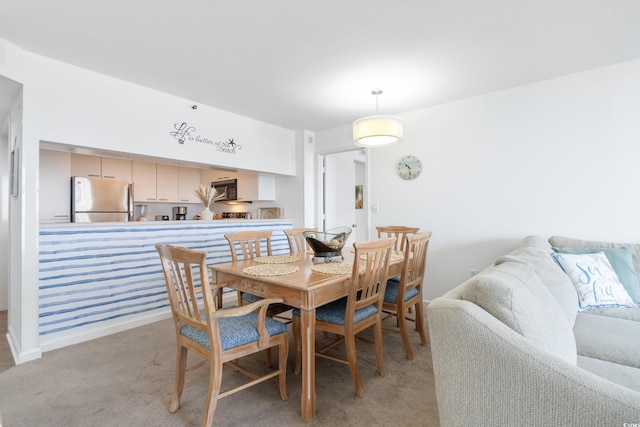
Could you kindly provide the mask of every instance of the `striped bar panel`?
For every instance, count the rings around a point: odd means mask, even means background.
[[[289,249],[286,237],[282,231],[293,227],[290,221],[276,220],[263,222],[217,221],[153,223],[129,223],[113,225],[98,225],[48,226],[40,229],[39,276],[39,320],[41,348],[57,348],[56,341],[64,341],[75,335],[86,335],[89,340],[93,331],[99,329],[103,331],[112,325],[138,321],[142,318],[170,312],[165,283],[158,255],[155,249],[155,244],[171,244],[206,251],[208,264],[230,262],[230,252],[224,234],[248,230],[273,231],[272,246],[273,254],[289,254]]]

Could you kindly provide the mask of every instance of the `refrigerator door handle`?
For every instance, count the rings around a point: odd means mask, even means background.
[[[133,202],[134,204],[133,197],[133,184],[130,183],[128,186],[128,209],[129,213],[128,217],[128,221],[133,221]]]

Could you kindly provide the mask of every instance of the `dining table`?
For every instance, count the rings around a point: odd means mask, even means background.
[[[300,309],[301,326],[302,364],[301,374],[302,378],[301,415],[304,420],[311,420],[316,413],[315,374],[315,332],[316,308],[346,296],[351,283],[352,271],[349,267],[353,265],[354,257],[353,250],[343,249],[342,253],[343,259],[333,257],[330,262],[322,258],[314,257],[313,253],[299,253],[295,255],[260,257],[249,260],[241,260],[207,266],[212,272],[213,281],[237,290],[247,292],[264,298],[275,297],[282,298],[287,305]],[[403,262],[402,252],[394,252],[390,258],[388,276],[392,277],[400,274]]]

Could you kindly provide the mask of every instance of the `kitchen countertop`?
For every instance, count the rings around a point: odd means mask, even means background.
[[[206,220],[178,220],[158,221],[154,220],[144,221],[114,222],[75,223],[40,223],[40,228],[45,229],[75,227],[106,227],[110,226],[117,227],[154,226],[163,225],[171,226],[182,225],[187,225],[191,226],[196,225],[207,225],[224,224],[228,225],[234,223],[266,223],[264,222],[278,223],[283,222],[291,224],[292,220],[283,218],[277,219],[228,219]]]

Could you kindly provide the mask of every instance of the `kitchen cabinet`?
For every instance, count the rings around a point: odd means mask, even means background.
[[[93,178],[113,179],[131,181],[132,179],[132,161],[127,159],[104,157],[71,153],[70,162],[70,170],[71,176],[77,176]]]
[[[200,169],[185,167],[179,167],[179,177],[178,181],[179,185],[179,202],[184,203],[201,203],[200,199],[196,196],[195,191],[199,188],[201,179],[200,174]]]
[[[156,173],[156,193],[158,202],[179,202],[179,168],[178,166],[163,164],[157,164]]]
[[[127,159],[106,157],[102,157],[101,175],[103,179],[111,179],[132,181],[132,161]]]
[[[70,153],[48,150],[40,150],[39,179],[39,219],[41,223],[63,223],[70,222]]]
[[[94,178],[102,178],[102,159],[100,156],[86,155],[74,153],[71,153],[70,158],[70,170],[71,176],[76,176]]]
[[[275,200],[275,178],[271,176],[266,176],[253,174],[237,173],[237,196],[239,201],[270,201]]]
[[[134,200],[142,202],[153,202],[157,201],[156,189],[157,185],[156,180],[156,163],[145,162],[141,161],[132,161],[132,178],[134,185]]]

